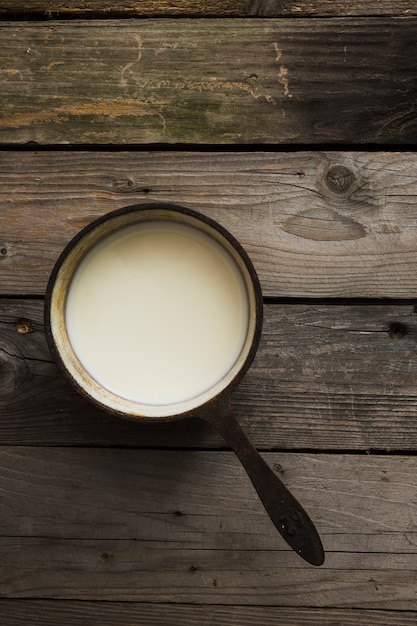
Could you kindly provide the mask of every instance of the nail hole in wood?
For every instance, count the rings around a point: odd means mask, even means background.
[[[389,325],[388,332],[389,336],[393,339],[401,339],[406,335],[408,331],[406,326],[403,324],[399,322],[393,322]]]

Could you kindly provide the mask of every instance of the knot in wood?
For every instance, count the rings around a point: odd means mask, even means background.
[[[395,339],[401,339],[405,337],[405,336],[408,332],[407,327],[403,324],[399,322],[393,322],[389,325],[388,332],[390,338]]]
[[[20,318],[16,323],[16,329],[18,333],[23,334],[29,333],[33,332],[33,326],[30,320],[29,320],[25,318]]]
[[[339,194],[345,194],[351,189],[353,184],[355,180],[355,174],[348,168],[344,166],[340,165],[332,165],[329,169],[326,175],[326,183],[329,189],[333,192]]]

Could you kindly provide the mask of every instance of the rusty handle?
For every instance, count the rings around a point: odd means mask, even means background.
[[[291,548],[305,560],[312,565],[319,566],[324,563],[324,550],[318,533],[311,519],[303,508],[250,442],[237,421],[227,408],[223,408],[219,405],[217,409],[202,417],[217,429],[235,453],[241,462],[253,484],[269,516],[279,532]]]

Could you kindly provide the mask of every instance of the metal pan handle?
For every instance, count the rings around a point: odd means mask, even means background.
[[[321,540],[312,521],[304,509],[266,462],[248,439],[244,432],[230,410],[230,402],[218,401],[216,408],[200,416],[221,434],[240,460],[255,488],[267,512],[275,526],[289,546],[306,561],[312,565],[319,566],[323,564],[325,556]]]

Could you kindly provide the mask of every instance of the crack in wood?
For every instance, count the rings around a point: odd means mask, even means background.
[[[0,346],[0,351],[7,355],[9,357],[13,359],[16,359],[24,361],[29,361],[53,364],[55,362],[52,360],[42,359],[38,357],[32,357],[24,356],[16,355],[18,354],[8,352],[5,348]]]

